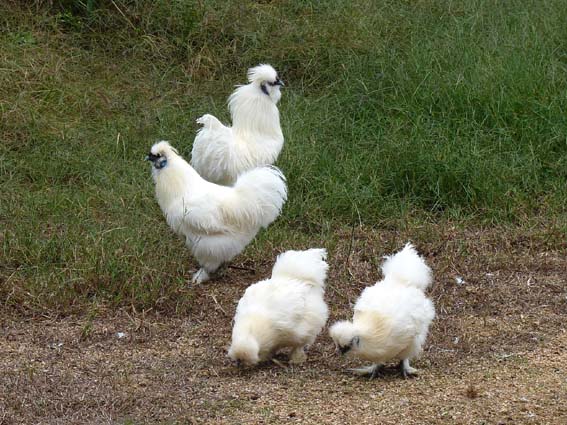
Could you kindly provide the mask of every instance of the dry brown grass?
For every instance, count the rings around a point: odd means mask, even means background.
[[[244,423],[385,424],[459,423],[476,424],[567,424],[567,386],[565,365],[567,358],[566,310],[567,301],[565,245],[544,228],[529,234],[505,230],[464,231],[457,229],[422,228],[422,232],[432,232],[431,244],[418,246],[435,271],[436,281],[431,291],[438,313],[424,355],[415,365],[422,371],[417,379],[403,380],[392,370],[374,382],[349,375],[344,368],[354,365],[353,361],[336,357],[328,335],[322,335],[308,353],[308,363],[299,367],[286,367],[286,356],[277,357],[285,367],[269,364],[248,371],[234,368],[225,355],[230,336],[231,320],[237,301],[248,284],[270,274],[271,261],[255,264],[256,274],[232,268],[221,280],[196,288],[192,313],[186,317],[165,317],[150,313],[107,312],[96,317],[38,318],[24,319],[13,314],[3,318],[0,348],[0,424],[151,423],[203,423],[226,424]],[[350,232],[336,248],[330,260],[332,265],[327,299],[331,308],[331,321],[348,316],[351,304],[364,286],[379,278],[377,265],[382,255],[400,247],[407,235],[356,229],[351,242]],[[465,283],[455,283],[459,276]]]

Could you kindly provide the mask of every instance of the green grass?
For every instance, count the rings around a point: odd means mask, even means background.
[[[426,220],[481,224],[518,223],[537,216],[565,224],[567,155],[567,4],[561,0],[380,2],[335,0],[327,2],[173,1],[37,1],[27,8],[20,2],[4,2],[0,7],[0,110],[1,117],[0,186],[1,299],[5,305],[27,311],[79,312],[94,304],[185,311],[191,307],[191,292],[183,288],[192,264],[188,253],[169,231],[156,204],[145,154],[155,140],[168,139],[188,158],[196,127],[193,119],[208,111],[228,121],[225,101],[235,84],[244,82],[247,68],[263,61],[275,65],[287,84],[280,107],[286,143],[279,165],[288,178],[290,194],[283,216],[248,249],[245,255],[258,259],[268,245],[280,250],[315,242],[333,244],[336,228],[348,227],[354,219],[372,227],[405,225]]]

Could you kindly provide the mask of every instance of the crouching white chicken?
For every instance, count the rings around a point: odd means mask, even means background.
[[[270,279],[259,282],[248,287],[238,304],[234,320],[231,345],[228,352],[230,358],[240,364],[251,366],[268,359],[280,349],[288,347],[292,349],[290,359],[290,363],[302,363],[306,360],[305,348],[313,343],[325,324],[328,317],[328,309],[324,299],[325,280],[327,275],[328,266],[325,260],[327,252],[323,249],[310,249],[305,251],[288,251],[278,256]]]
[[[205,282],[224,263],[228,262],[248,245],[262,227],[266,227],[277,218],[287,197],[287,190],[284,177],[280,170],[274,167],[264,167],[253,169],[240,176],[233,187],[220,186],[206,181],[186,162],[168,142],[163,141],[153,145],[147,159],[153,163],[152,173],[156,189],[156,197],[169,226],[178,234],[186,239],[186,244],[201,267],[193,276],[193,283]]]
[[[204,125],[197,134],[193,144],[191,164],[202,177],[211,182],[226,185],[232,185],[240,174],[255,167],[274,164],[279,155],[284,143],[277,104],[281,96],[280,88],[283,84],[274,68],[269,65],[260,65],[248,70],[249,84],[237,88],[229,98],[228,102],[233,124],[232,127],[225,126],[214,116],[207,114],[197,119],[197,123]]]
[[[429,326],[435,315],[433,302],[425,296],[424,291],[432,281],[431,270],[410,243],[403,250],[392,256],[388,257],[382,267],[384,279],[373,286],[365,288],[354,307],[354,315],[352,321],[339,321],[330,328],[329,332],[338,350],[343,354],[348,353],[355,357],[372,362],[372,366],[353,370],[359,374],[370,374],[373,378],[379,373],[384,363],[395,359],[400,361],[399,366],[403,377],[416,374],[417,370],[410,366],[409,361],[419,355],[428,333]]]

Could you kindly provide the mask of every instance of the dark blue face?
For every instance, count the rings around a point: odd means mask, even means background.
[[[284,84],[282,80],[277,76],[276,75],[276,80],[273,82],[268,82],[269,85],[274,86],[278,85],[280,86],[284,86]]]
[[[284,84],[282,80],[280,80],[280,78],[276,76],[276,80],[273,82],[267,82],[268,85],[273,86],[284,86]],[[266,83],[262,83],[264,84],[261,84],[261,89],[263,92],[265,94],[269,96],[269,93],[267,88]]]
[[[150,152],[146,157],[146,160],[151,161],[153,164],[154,168],[159,169],[157,170],[161,169],[165,167],[167,163],[167,159],[166,157],[161,155],[161,154],[154,155],[154,154]]]

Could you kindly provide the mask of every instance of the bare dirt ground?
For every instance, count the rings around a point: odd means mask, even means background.
[[[436,242],[417,245],[435,272],[436,280],[430,292],[438,312],[422,357],[414,365],[422,372],[416,379],[402,380],[393,369],[382,378],[371,380],[350,375],[345,369],[360,364],[355,361],[338,357],[325,330],[308,353],[307,364],[287,368],[285,354],[278,356],[281,365],[270,363],[255,369],[236,369],[226,357],[235,305],[247,285],[269,275],[273,260],[254,264],[255,273],[230,268],[223,278],[194,289],[194,310],[185,318],[166,316],[155,313],[99,312],[96,316],[25,318],[5,312],[1,319],[0,360],[0,424],[157,423],[265,424],[288,423],[339,424],[413,424],[436,423],[477,424],[567,424],[567,264],[564,234],[543,229],[531,233],[497,230],[473,232],[445,229],[428,238]],[[348,233],[332,253],[327,299],[332,311],[329,323],[348,316],[360,289],[380,278],[378,267],[382,255],[400,248],[406,239],[402,235],[357,229],[352,238]],[[417,239],[427,241],[427,229]]]

